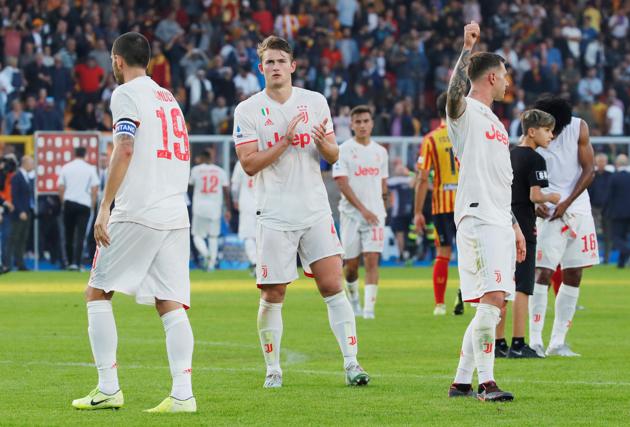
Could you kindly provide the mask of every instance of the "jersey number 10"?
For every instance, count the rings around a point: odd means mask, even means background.
[[[174,137],[183,141],[184,151],[182,151],[181,144],[180,142],[173,142],[173,148],[174,154],[176,158],[182,161],[189,161],[190,157],[189,142],[185,120],[179,108],[171,108],[170,113]],[[173,154],[169,149],[168,126],[167,119],[164,108],[161,107],[155,111],[157,116],[161,120],[162,128],[162,135],[163,149],[157,150],[157,157],[171,160]]]

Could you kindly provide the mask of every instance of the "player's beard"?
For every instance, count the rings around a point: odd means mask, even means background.
[[[124,84],[124,77],[122,73],[114,61],[113,66],[113,71],[114,77],[117,83],[120,85]]]

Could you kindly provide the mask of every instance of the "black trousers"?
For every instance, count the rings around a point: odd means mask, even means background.
[[[91,212],[90,207],[70,201],[64,201],[64,214],[63,214],[65,233],[65,237],[66,257],[68,264],[73,264],[80,266],[87,226]]]
[[[618,267],[622,268],[630,257],[630,217],[625,219],[613,219],[612,222],[613,246],[620,251],[619,255]]]
[[[22,220],[14,217],[11,226],[8,245],[8,252],[9,258],[6,266],[11,268],[14,261],[17,268],[24,268],[24,253],[25,255],[31,224],[31,214],[28,212],[28,220]],[[13,260],[10,259],[12,255]]]

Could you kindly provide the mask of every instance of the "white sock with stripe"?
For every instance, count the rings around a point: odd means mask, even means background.
[[[537,345],[543,346],[542,332],[543,331],[548,301],[548,291],[549,287],[538,283],[535,283],[533,295],[529,299],[529,324],[530,346]]]
[[[461,384],[472,384],[472,380],[475,367],[475,363],[472,339],[472,327],[473,319],[469,324],[464,335],[460,354],[460,358],[455,377],[454,383]]]
[[[283,330],[282,309],[282,303],[270,303],[261,299],[259,305],[257,324],[260,341],[267,369],[267,374],[275,371],[282,372],[280,366],[280,348]]]
[[[337,340],[344,358],[344,367],[346,367],[351,363],[357,363],[357,342],[355,318],[351,305],[343,290],[337,294],[323,299],[327,303],[329,323],[332,330]]]
[[[98,372],[98,389],[103,393],[108,394],[112,394],[120,390],[117,373],[116,351],[117,349],[117,331],[111,301],[107,300],[96,300],[87,303],[88,325],[88,333],[93,355]]]
[[[185,400],[193,396],[191,379],[192,369],[192,360],[194,345],[194,339],[190,323],[184,308],[180,308],[169,312],[161,316],[166,336],[166,344],[167,352],[172,379],[172,385],[171,396],[179,400]]]
[[[579,288],[566,285],[563,283],[560,287],[556,298],[555,307],[555,315],[550,343],[549,346],[559,346],[565,343],[566,336],[568,331],[571,326],[576,309],[579,293]]]
[[[490,381],[494,381],[494,361],[495,359],[494,348],[496,332],[496,327],[500,319],[500,309],[492,305],[480,303],[477,308],[477,311],[472,322],[472,341],[475,363],[478,373],[478,380],[480,384]]]
[[[356,280],[352,282],[345,281],[345,285],[348,293],[348,297],[350,301],[358,301],[360,296],[359,295],[359,282],[360,281]]]
[[[366,284],[364,292],[364,311],[373,313],[375,310],[375,306],[377,295],[378,290],[378,286],[374,284]]]

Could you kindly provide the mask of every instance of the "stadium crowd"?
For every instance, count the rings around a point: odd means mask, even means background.
[[[127,31],[139,31],[152,42],[152,56],[148,72],[159,85],[171,89],[184,110],[191,134],[231,134],[234,107],[265,84],[258,69],[257,43],[272,32],[285,38],[293,45],[299,67],[293,79],[295,84],[324,94],[329,103],[339,141],[351,137],[349,111],[359,103],[374,107],[375,135],[416,136],[425,134],[440,122],[434,106],[436,96],[446,89],[461,43],[462,24],[473,20],[484,24],[479,49],[497,52],[507,60],[510,86],[504,102],[495,109],[514,137],[520,133],[519,114],[541,94],[549,91],[572,100],[576,114],[589,124],[591,135],[623,136],[630,133],[630,97],[629,4],[621,1],[560,1],[552,3],[533,0],[513,1],[433,1],[357,0],[301,1],[283,0],[147,1],[123,0],[71,2],[67,0],[22,2],[15,0],[1,0],[0,66],[0,133],[20,136],[40,130],[111,130],[112,124],[109,101],[116,84],[112,75],[110,49],[114,38]],[[614,162],[619,147],[599,145],[596,149],[604,152],[606,162]],[[3,234],[3,265],[10,265],[8,243],[8,229]],[[7,176],[20,167],[20,160],[11,157],[6,163]],[[10,185],[2,179],[2,201],[11,203]],[[39,203],[54,214],[60,208],[52,199]]]

